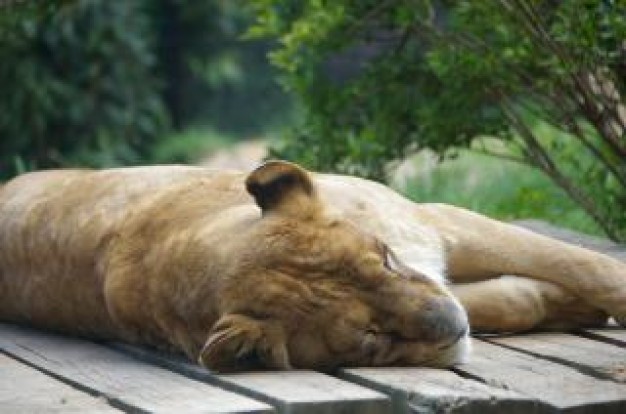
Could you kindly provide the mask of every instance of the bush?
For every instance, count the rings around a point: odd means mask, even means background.
[[[163,97],[175,129],[180,130],[190,126],[194,128],[209,126],[235,135],[244,136],[272,127],[286,118],[290,101],[275,83],[276,69],[269,65],[266,58],[270,42],[263,40],[243,40],[242,35],[254,19],[249,10],[237,2],[229,1],[163,0],[145,0],[156,36],[156,52],[158,73],[164,84]]]
[[[22,170],[70,165],[98,166],[137,163],[146,153],[167,122],[152,72],[155,62],[151,51],[148,21],[135,2],[77,0],[56,3],[57,7],[35,7],[29,2],[6,6],[5,17],[0,23],[0,61],[5,62],[0,68],[0,175],[6,177]]]
[[[204,146],[196,130],[219,130],[230,136],[246,137],[274,127],[289,117],[290,100],[275,87],[274,70],[266,61],[267,41],[243,41],[240,37],[252,18],[248,10],[230,1],[153,0],[122,2],[104,0],[82,0],[24,1],[10,0],[0,2],[0,75],[0,179],[25,170],[63,166],[105,166],[151,162],[173,162],[190,159]]]
[[[455,1],[433,0],[366,1],[343,0],[329,1],[253,0],[259,17],[251,35],[276,37],[280,44],[271,54],[272,62],[282,69],[285,85],[300,97],[305,107],[304,122],[277,153],[306,163],[313,168],[338,170],[384,180],[386,162],[428,146],[444,156],[471,145],[477,135],[491,135],[506,143],[496,153],[484,148],[489,154],[526,163],[542,171],[588,213],[612,239],[626,241],[626,106],[623,98],[626,91],[626,2],[575,0],[560,2],[544,0]],[[559,133],[542,134],[548,128]]]

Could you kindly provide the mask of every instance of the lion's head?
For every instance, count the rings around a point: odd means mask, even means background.
[[[465,312],[445,287],[403,265],[385,243],[328,211],[318,197],[316,188],[309,174],[295,165],[283,162],[269,162],[247,176],[246,187],[263,213],[238,239],[238,259],[225,279],[220,308],[222,315],[212,329],[198,359],[203,365],[215,369],[248,368],[252,367],[332,369],[339,366],[419,365],[446,366],[459,361],[468,350],[468,322]]]

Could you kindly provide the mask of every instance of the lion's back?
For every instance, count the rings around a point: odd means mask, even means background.
[[[104,332],[110,323],[102,290],[105,265],[104,255],[109,244],[130,216],[166,193],[176,193],[178,187],[193,186],[194,182],[223,177],[201,168],[178,166],[158,166],[113,169],[96,171],[86,170],[52,170],[25,174],[6,183],[0,190],[0,320],[25,322],[58,330],[70,330],[91,334],[90,329],[95,326]],[[170,194],[171,199],[176,199],[176,194]]]

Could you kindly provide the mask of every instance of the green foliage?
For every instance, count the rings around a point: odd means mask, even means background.
[[[239,135],[251,134],[261,129],[270,128],[284,119],[283,115],[289,105],[288,97],[277,87],[275,79],[276,70],[267,63],[266,54],[270,43],[263,40],[242,41],[242,35],[253,19],[249,11],[241,3],[228,0],[198,1],[193,0],[145,0],[156,35],[156,50],[159,77],[163,79],[165,87],[163,97],[176,129],[182,129],[190,125],[203,127],[207,125]]]
[[[614,239],[626,241],[626,108],[623,96],[626,91],[626,51],[622,42],[626,37],[626,5],[623,1],[587,0],[554,1],[544,0],[452,1],[422,0],[371,1],[331,0],[252,0],[259,18],[250,35],[276,37],[279,45],[271,54],[272,62],[283,71],[283,83],[303,101],[304,121],[274,154],[298,160],[314,168],[338,170],[384,180],[386,162],[427,146],[446,156],[471,145],[477,135],[492,135],[507,144],[487,153],[538,167],[579,205]]]
[[[149,0],[119,2],[104,0],[85,0],[17,1],[0,1],[0,115],[0,179],[28,170],[60,166],[105,166],[151,162],[178,162],[191,159],[204,148],[212,148],[213,134],[197,133],[198,130],[219,130],[221,134],[245,137],[273,128],[291,115],[290,101],[275,83],[274,70],[265,59],[269,42],[262,40],[245,41],[240,37],[253,18],[247,9],[233,1]]]
[[[148,157],[152,163],[179,163],[183,164],[201,161],[201,157],[205,156],[214,151],[232,144],[236,140],[232,137],[209,129],[189,128],[181,132],[175,132],[158,140],[151,150]]]
[[[67,165],[114,165],[137,162],[144,156],[156,137],[163,129],[166,117],[157,90],[152,71],[155,62],[150,50],[148,23],[135,2],[116,2],[88,0],[52,3],[54,7],[32,6],[32,2],[24,2],[26,10],[15,6],[6,10],[10,14],[1,22],[0,40],[0,72],[0,175],[7,176],[22,170]]]
[[[409,184],[405,191],[410,198],[418,202],[442,202],[467,208],[506,221],[529,218],[546,220],[575,230],[593,234],[600,234],[601,230],[588,215],[546,177],[534,168],[461,149],[458,158],[447,160],[435,167],[433,171],[420,176]]]

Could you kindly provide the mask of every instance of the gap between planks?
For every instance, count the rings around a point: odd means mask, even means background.
[[[615,326],[607,329],[586,329],[575,332],[577,335],[598,341],[607,343],[626,349],[626,328],[620,328]]]
[[[0,348],[0,354],[12,359],[25,366],[51,379],[76,391],[97,399],[103,399],[113,409],[118,409],[126,412],[145,413],[145,411],[141,410],[118,399],[110,395],[104,394],[86,386],[80,382],[71,379],[65,376],[57,374],[52,370],[47,369],[30,361],[26,358],[21,357],[19,354]],[[34,350],[24,347],[27,351],[37,353]],[[39,353],[39,356],[45,359],[45,355]]]
[[[14,358],[84,392],[106,398],[112,406],[133,412],[184,412],[188,413],[223,412],[272,412],[272,408],[264,403],[212,386],[137,360],[102,345],[87,341],[0,323],[0,349]]]
[[[523,335],[501,336],[481,338],[483,341],[538,358],[570,367],[583,374],[603,380],[607,380],[619,383],[626,383],[626,348],[613,344],[578,335],[546,332],[542,333],[532,333]]]
[[[118,409],[110,405],[106,399],[86,393],[52,377],[0,351],[0,377],[8,380],[0,381],[0,406],[2,412],[11,413],[41,413],[46,412],[81,413],[85,412],[94,413],[121,413]]]
[[[502,388],[512,390],[537,399],[557,410],[580,413],[594,412],[599,409],[604,413],[612,412],[621,413],[626,412],[626,384],[603,380],[583,374],[579,371],[565,365],[544,359],[540,359],[519,351],[484,341],[479,340],[474,343],[475,352],[469,362],[453,369],[460,375]]]
[[[111,346],[143,361],[149,362],[191,378],[268,403],[276,408],[278,412],[294,414],[355,413],[372,414],[391,413],[391,402],[388,396],[373,389],[356,384],[351,381],[347,382],[332,376],[313,371],[266,371],[223,374],[212,372],[183,358],[148,349],[120,343],[112,343]]]

